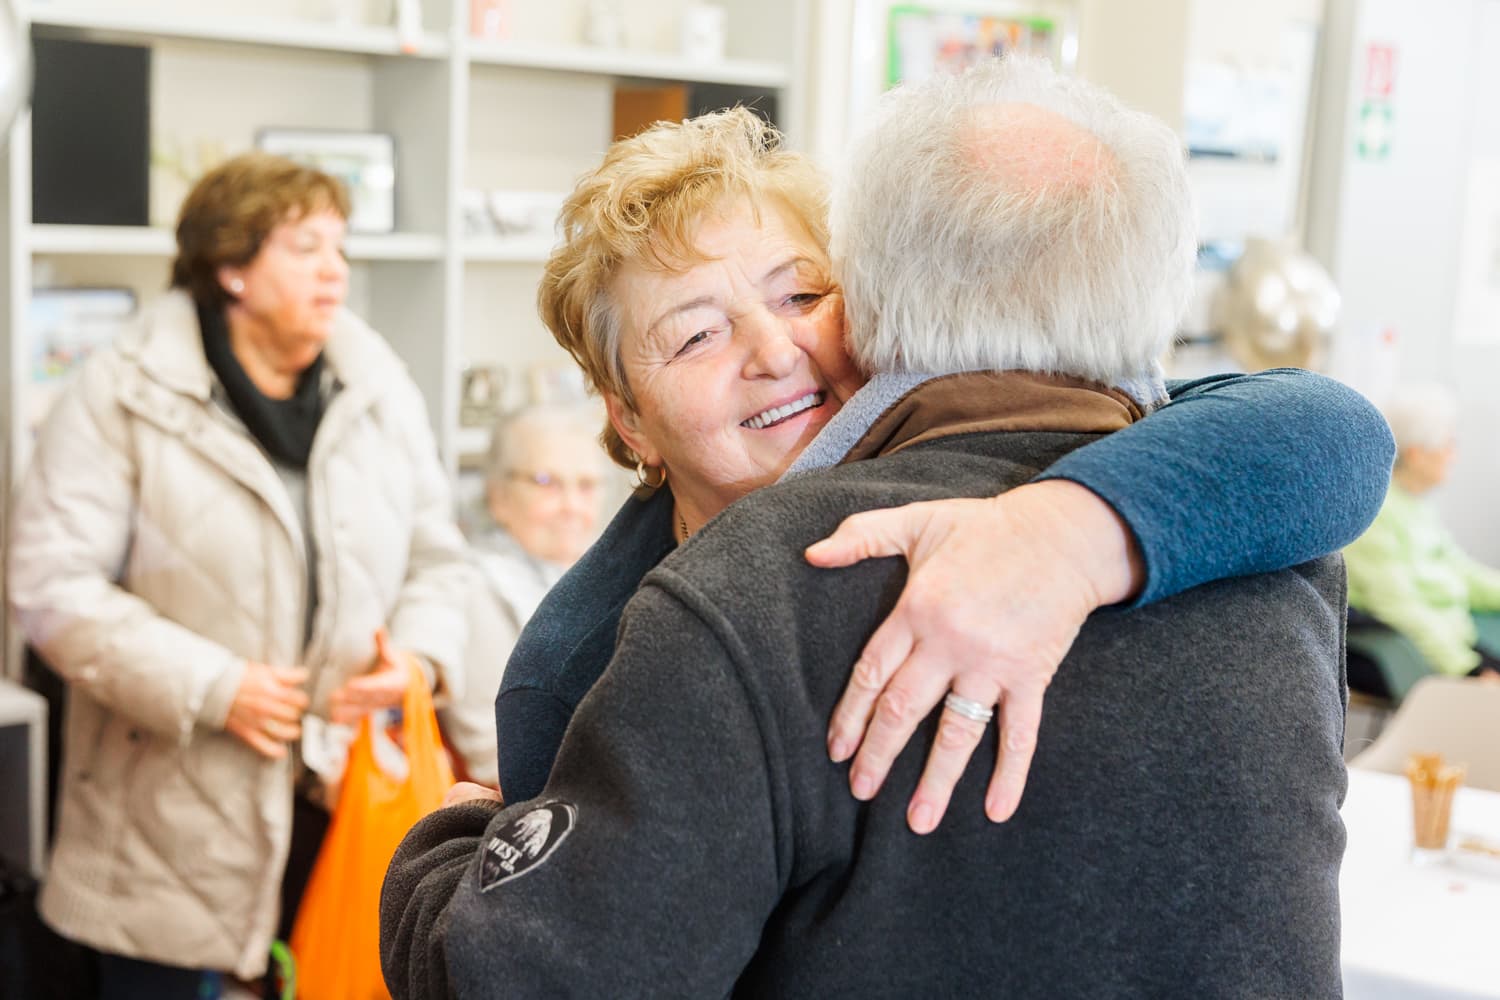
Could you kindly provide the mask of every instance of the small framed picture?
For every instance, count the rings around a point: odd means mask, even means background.
[[[25,400],[25,422],[33,430],[40,425],[60,391],[93,352],[110,344],[136,315],[137,301],[133,290],[117,287],[61,287],[34,289],[27,312],[31,374]]]
[[[327,130],[268,128],[258,132],[256,145],[260,149],[324,171],[344,183],[350,199],[349,231],[359,233],[389,233],[396,229],[396,153],[394,136],[385,133]]]
[[[955,4],[948,0],[925,3],[896,3],[889,8],[885,86],[892,87],[901,82],[917,82],[939,73],[956,74],[982,60],[1020,51],[1057,59],[1058,23],[1044,15],[1003,15],[1000,10],[1011,7],[981,0]]]
[[[467,427],[490,427],[503,408],[506,377],[506,370],[500,366],[470,365],[463,368],[460,390],[460,425]]]

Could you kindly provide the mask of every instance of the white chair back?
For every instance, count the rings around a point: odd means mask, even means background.
[[[1349,766],[1402,775],[1410,753],[1439,752],[1450,763],[1463,763],[1467,769],[1465,785],[1500,792],[1500,684],[1456,677],[1431,676],[1416,683],[1373,744],[1351,760]]]

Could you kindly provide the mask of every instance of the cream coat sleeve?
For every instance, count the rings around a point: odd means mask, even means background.
[[[392,405],[397,406],[396,427],[414,472],[413,516],[406,576],[387,623],[394,643],[425,658],[436,667],[437,677],[428,679],[458,692],[463,690],[464,653],[467,637],[466,609],[470,590],[481,585],[466,557],[466,544],[456,524],[447,474],[440,460],[420,393],[405,375],[392,388]]]
[[[243,660],[227,649],[160,615],[154,607],[116,584],[133,537],[138,472],[126,415],[115,400],[118,358],[107,351],[89,362],[46,420],[15,502],[10,540],[8,590],[11,607],[26,638],[69,683],[113,711],[154,732],[186,742],[196,723],[222,729],[244,668]]]

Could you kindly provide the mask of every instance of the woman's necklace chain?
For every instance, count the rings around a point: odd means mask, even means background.
[[[688,539],[689,535],[684,515],[679,510],[678,515],[678,521],[679,541],[684,542]]]

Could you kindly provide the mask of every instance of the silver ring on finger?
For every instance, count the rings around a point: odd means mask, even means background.
[[[974,700],[962,696],[951,690],[944,699],[945,708],[964,718],[983,724],[989,723],[994,715],[994,709]]]

